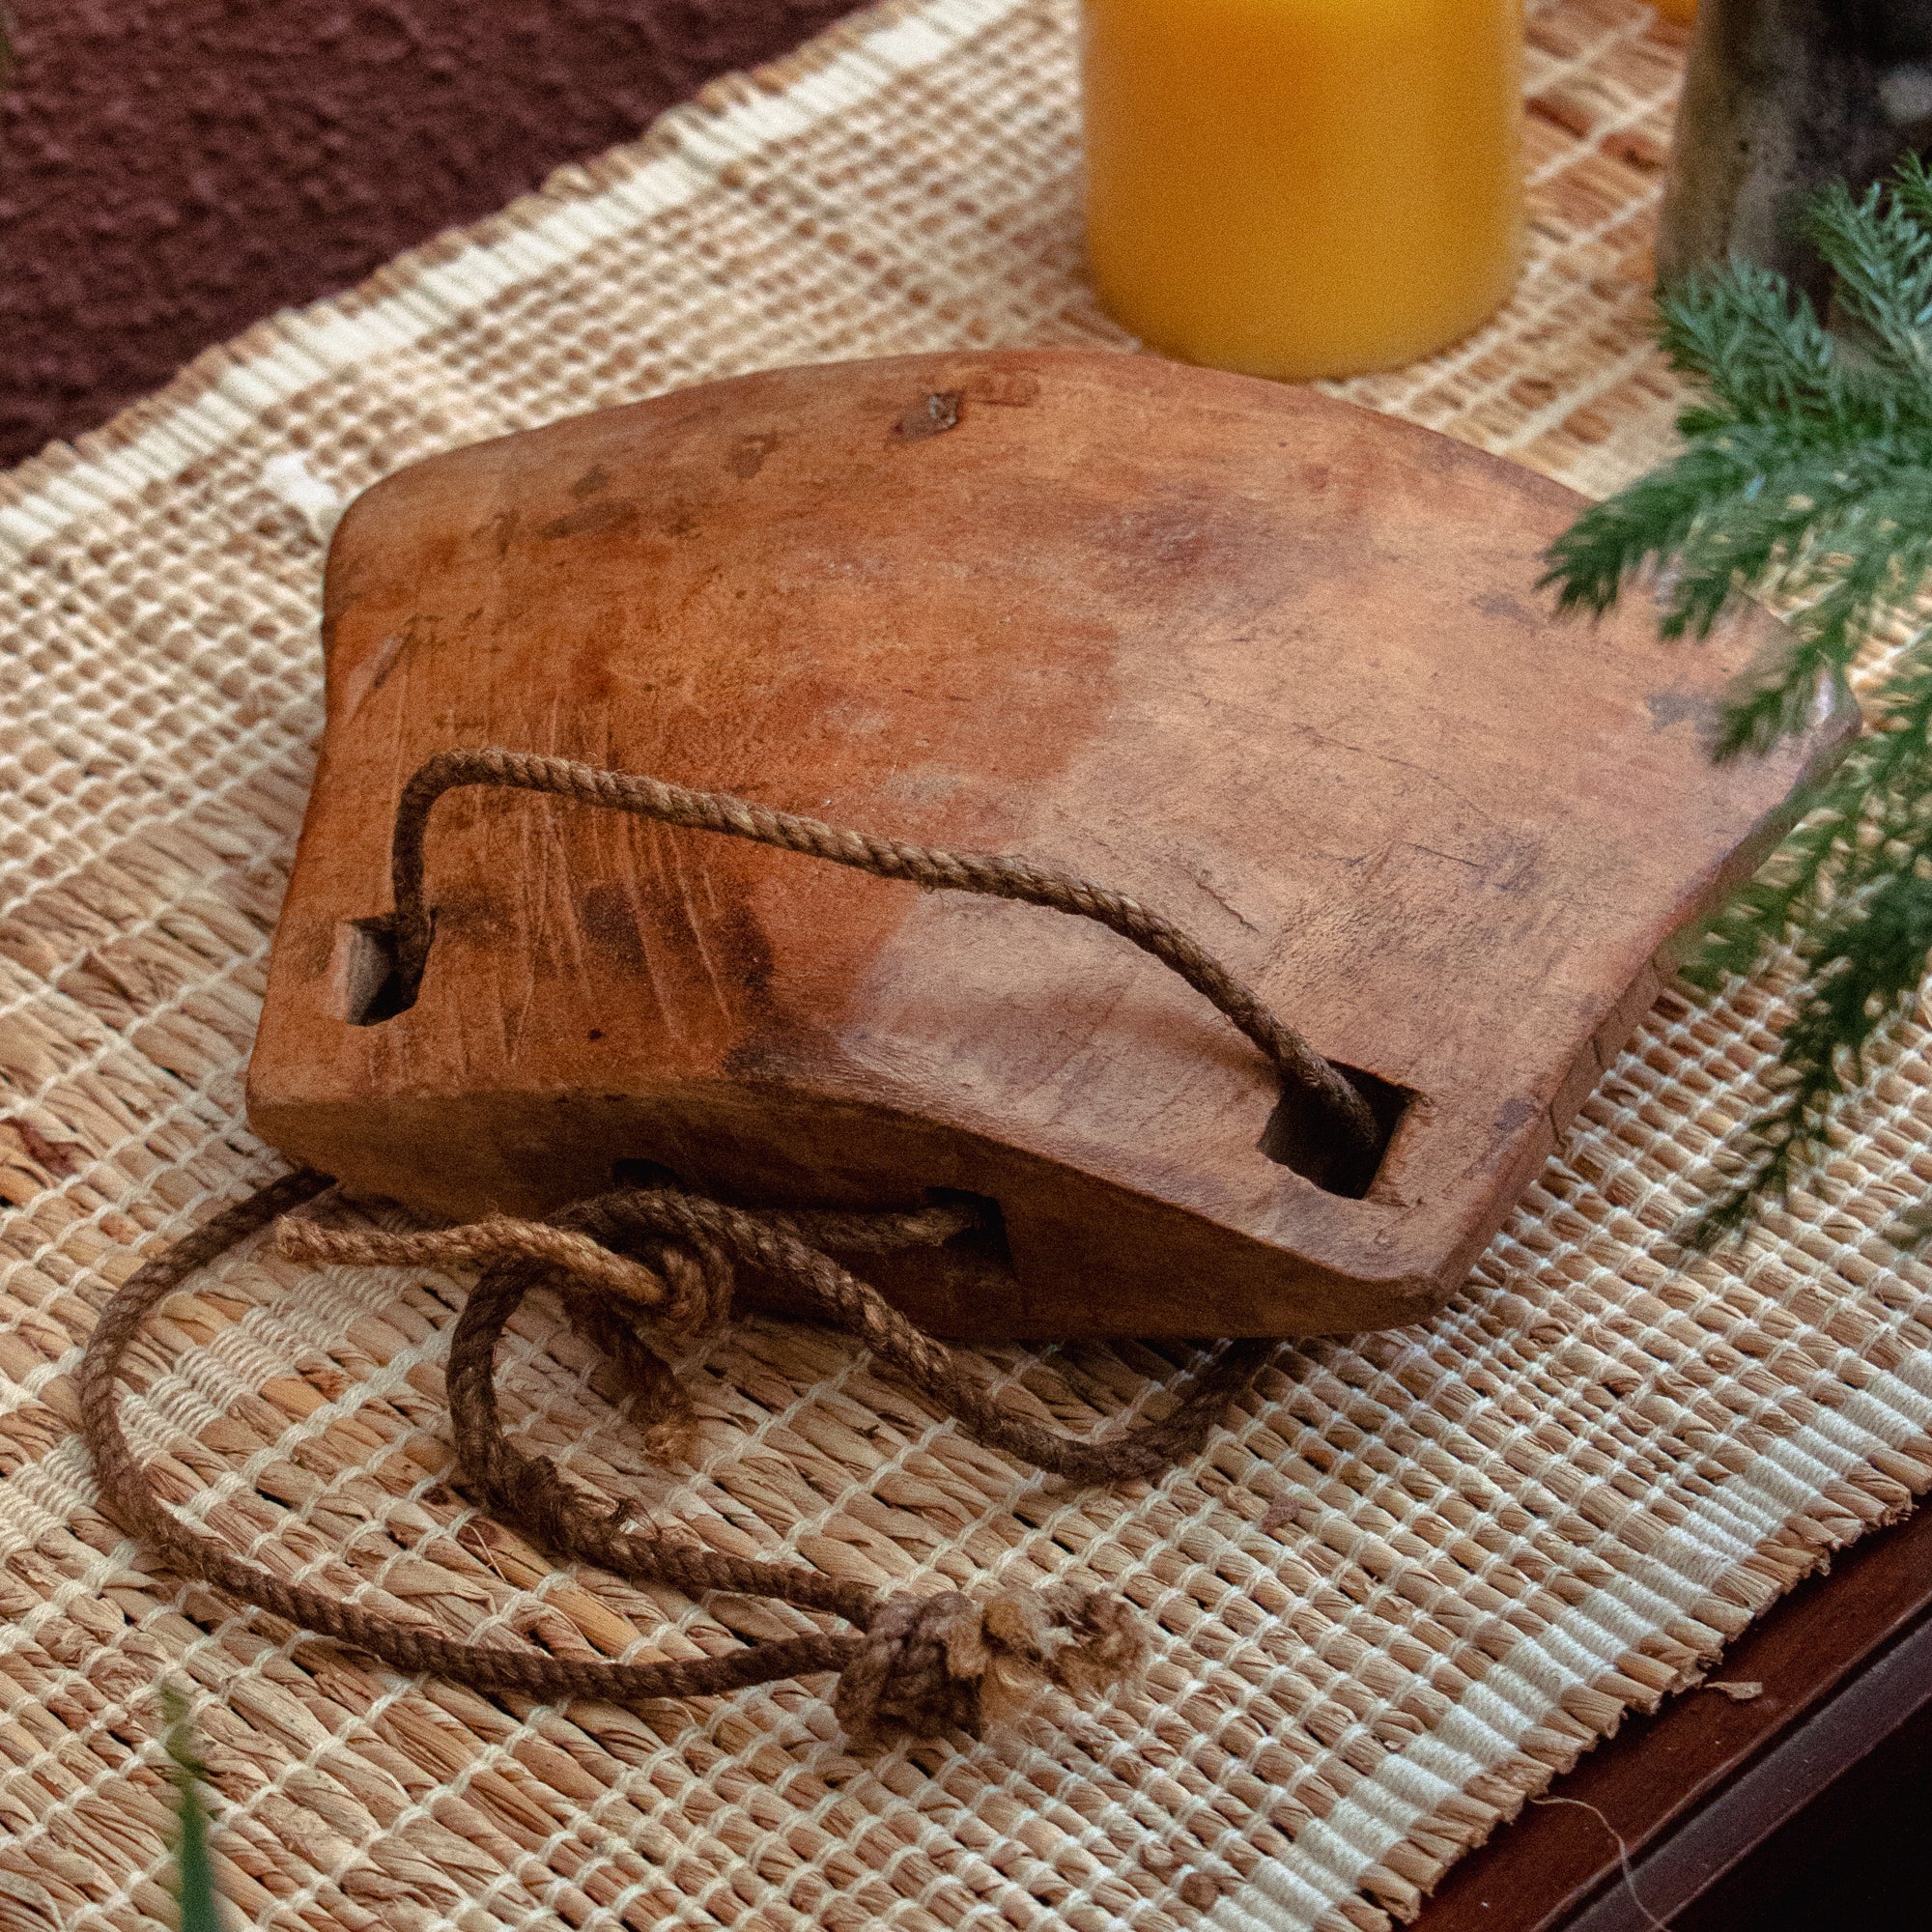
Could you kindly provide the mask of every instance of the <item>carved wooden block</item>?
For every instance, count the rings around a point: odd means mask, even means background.
[[[1578,508],[1570,492],[1439,436],[1302,391],[1117,354],[1010,352],[788,369],[722,383],[442,455],[387,479],[354,505],[334,540],[327,588],[327,728],[249,1080],[253,1124],[288,1154],[431,1212],[542,1211],[642,1171],[750,1202],[899,1206],[953,1189],[998,1204],[1010,1268],[897,1263],[873,1274],[920,1319],[955,1333],[1306,1333],[1411,1321],[1453,1292],[1656,990],[1655,955],[1764,851],[1813,745],[1714,769],[1698,735],[1715,693],[1776,630],[1761,618],[1704,647],[1662,645],[1642,599],[1596,630],[1548,619],[1538,554]],[[1307,1134],[1254,1047],[1185,985],[1108,931],[1033,908],[898,886],[800,857],[524,794],[462,791],[438,807],[427,852],[437,938],[415,1005],[371,1024],[368,919],[387,911],[389,829],[401,785],[431,753],[489,744],[624,768],[935,845],[1022,853],[1132,894],[1178,921],[1383,1099],[1394,1132],[1364,1198],[1330,1193],[1296,1171]]]

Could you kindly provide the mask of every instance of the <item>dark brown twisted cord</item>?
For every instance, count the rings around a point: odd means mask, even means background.
[[[732,1261],[785,1282],[822,1318],[846,1330],[982,1442],[1077,1484],[1106,1484],[1157,1475],[1198,1449],[1228,1402],[1249,1383],[1273,1348],[1265,1341],[1231,1342],[1213,1366],[1197,1377],[1165,1416],[1094,1442],[1079,1441],[1006,1410],[968,1371],[956,1352],[908,1321],[875,1290],[784,1226],[780,1216],[668,1190],[621,1190],[576,1205],[556,1216],[553,1225],[582,1233],[619,1252],[652,1252],[663,1239],[718,1250]],[[569,1275],[552,1264],[519,1258],[488,1266],[461,1314],[452,1340],[447,1383],[460,1463],[469,1478],[493,1496],[521,1492],[530,1466],[501,1436],[492,1381],[495,1345],[505,1321],[533,1285],[545,1279],[569,1292]],[[614,1570],[624,1567],[587,1549],[547,1530],[544,1541]],[[363,1236],[367,1260],[383,1261],[383,1236]]]
[[[860,1645],[857,1638],[820,1634],[703,1660],[635,1664],[578,1662],[525,1649],[470,1643],[414,1628],[315,1588],[284,1580],[185,1523],[162,1504],[121,1430],[116,1383],[123,1357],[147,1315],[194,1272],[284,1212],[309,1200],[332,1183],[327,1176],[303,1169],[263,1188],[139,1268],[108,1303],[88,1345],[78,1378],[84,1435],[108,1513],[143,1539],[176,1573],[205,1580],[301,1627],[351,1644],[400,1670],[441,1675],[485,1691],[514,1691],[548,1700],[582,1696],[629,1701],[704,1694],[789,1675],[841,1668]],[[864,1627],[872,1605],[821,1601]],[[838,1586],[821,1577],[828,1594]]]
[[[800,1566],[734,1557],[586,1511],[551,1463],[524,1456],[504,1437],[494,1388],[495,1349],[506,1321],[531,1288],[548,1280],[562,1291],[573,1318],[617,1353],[648,1394],[663,1362],[558,1263],[519,1258],[487,1265],[457,1321],[447,1376],[459,1466],[466,1481],[542,1546],[644,1583],[761,1595],[844,1617],[856,1634],[820,1633],[697,1660],[638,1663],[584,1662],[451,1638],[275,1576],[185,1523],[162,1504],[120,1427],[116,1383],[125,1353],[152,1310],[202,1265],[330,1185],[327,1177],[304,1169],[267,1186],[139,1268],[103,1310],[78,1373],[84,1435],[107,1510],[179,1574],[203,1579],[298,1626],[351,1644],[396,1668],[554,1702],[583,1696],[624,1702],[715,1694],[786,1677],[838,1671],[834,1710],[860,1740],[972,1729],[1040,1682],[1090,1693],[1136,1669],[1143,1642],[1130,1607],[1102,1591],[1006,1589],[980,1603],[955,1592],[886,1596]],[[1220,1407],[1254,1376],[1269,1345],[1234,1343],[1164,1418],[1097,1443],[1078,1443],[1005,1411],[967,1377],[956,1357],[800,1236],[805,1227],[826,1239],[867,1250],[944,1238],[959,1225],[956,1209],[893,1215],[763,1215],[668,1191],[623,1191],[574,1206],[553,1225],[660,1262],[674,1243],[701,1268],[721,1256],[781,1277],[960,1418],[975,1435],[1040,1466],[1086,1482],[1154,1473],[1200,1445]],[[383,1236],[368,1236],[361,1259],[384,1260]]]
[[[1098,922],[1161,961],[1208,999],[1269,1059],[1287,1086],[1303,1092],[1348,1154],[1372,1166],[1381,1138],[1374,1113],[1357,1088],[1180,927],[1138,901],[1075,875],[1040,867],[1025,857],[956,853],[844,828],[759,806],[727,794],[695,791],[642,775],[601,769],[557,757],[489,748],[465,748],[437,753],[412,774],[398,805],[392,843],[393,932],[398,1007],[413,1002],[433,944],[434,919],[424,900],[425,840],[436,801],[449,790],[481,784],[525,789],[774,846],[928,889],[949,889],[1024,902]]]

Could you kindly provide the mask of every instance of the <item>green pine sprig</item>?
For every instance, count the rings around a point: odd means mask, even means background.
[[[1791,603],[1786,639],[1729,694],[1712,741],[1717,758],[1762,751],[1808,726],[1826,704],[1849,699],[1849,668],[1881,629],[1903,620],[1908,637],[1867,702],[1867,728],[1836,769],[1802,795],[1803,820],[1763,872],[1721,910],[1686,974],[1712,990],[1791,946],[1801,971],[1767,1105],[1727,1151],[1721,1185],[1687,1232],[1705,1246],[1746,1227],[1766,1202],[1780,1202],[1828,1154],[1836,1108],[1867,1076],[1875,1048],[1916,1004],[1932,956],[1932,626],[1911,622],[1932,581],[1932,176],[1917,156],[1861,197],[1835,185],[1811,208],[1807,231],[1835,276],[1834,328],[1777,274],[1741,262],[1690,280],[1660,296],[1662,346],[1702,393],[1680,419],[1682,453],[1579,518],[1548,554],[1560,609],[1603,613],[1640,577],[1657,582],[1664,637],[1700,637],[1747,596]]]
[[[175,1846],[176,1892],[179,1909],[179,1932],[225,1932],[218,1903],[210,1839],[210,1817],[203,1787],[209,1782],[207,1771],[196,1752],[185,1701],[179,1691],[167,1687],[162,1692],[163,1713],[168,1724],[163,1744],[169,1760],[169,1775],[176,1791],[177,1833]]]

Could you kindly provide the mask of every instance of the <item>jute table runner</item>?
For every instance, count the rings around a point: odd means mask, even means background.
[[[1678,1265],[1663,1239],[1722,1132],[1751,1107],[1776,1008],[1766,989],[1698,1011],[1666,991],[1460,1300],[1425,1328],[1282,1351],[1199,1463],[1115,1492],[1069,1492],[972,1444],[833,1336],[754,1321],[695,1359],[704,1430],[696,1467],[650,1467],[606,1379],[543,1310],[523,1317],[502,1380],[517,1431],[592,1488],[724,1550],[796,1556],[872,1582],[1104,1581],[1144,1606],[1159,1636],[1148,1682],[1077,1720],[867,1759],[847,1753],[813,1685],[783,1685],[683,1708],[525,1708],[386,1674],[158,1574],[92,1508],[69,1378],[97,1309],[141,1252],[274,1170],[242,1124],[240,1081],[321,713],[314,613],[333,506],[397,465],[451,443],[766,364],[993,343],[1129,345],[1098,316],[1080,284],[1070,0],[923,0],[844,27],[778,71],[730,84],[476,231],[440,242],[341,299],[266,324],[97,437],[0,479],[7,699],[0,761],[0,1185],[9,1200],[0,1330],[0,1927],[90,1927],[167,1920],[156,1686],[185,1689],[217,1786],[223,1883],[247,1923],[284,1927],[755,1926],[1375,1928],[1410,1916],[1442,1867],[1635,1708],[1689,1683],[1781,1589],[1932,1481],[1928,1274],[1881,1232],[1932,1175],[1932,1091],[1921,1035],[1886,1070],[1818,1205],[1771,1225],[1740,1256]],[[448,1492],[439,1363],[460,1284],[419,1272],[306,1274],[256,1249],[176,1299],[145,1348],[129,1425],[179,1507],[264,1561],[445,1629],[582,1656],[696,1655],[805,1628],[801,1613],[565,1575]],[[1681,51],[1633,0],[1561,0],[1532,19],[1535,265],[1504,317],[1454,353],[1343,390],[1603,492],[1663,447],[1675,397],[1645,338],[1647,244]],[[989,1350],[1011,1401],[1079,1429],[1154,1402],[1190,1353],[1153,1345]]]

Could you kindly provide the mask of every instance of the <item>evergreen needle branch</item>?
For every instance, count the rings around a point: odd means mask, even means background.
[[[224,1932],[215,1886],[210,1836],[210,1817],[204,1791],[209,1776],[194,1747],[185,1701],[179,1691],[167,1687],[162,1692],[162,1706],[167,1727],[163,1745],[169,1760],[169,1776],[176,1792],[177,1831],[175,1848],[176,1883],[180,1932]]]
[[[1776,273],[1740,262],[1661,295],[1661,342],[1699,397],[1681,418],[1678,456],[1581,516],[1548,553],[1561,610],[1604,613],[1640,578],[1656,582],[1663,636],[1700,638],[1747,597],[1775,597],[1795,607],[1776,655],[1754,666],[1724,702],[1711,748],[1718,758],[1766,751],[1849,694],[1849,668],[1881,630],[1905,621],[1909,633],[1867,698],[1867,729],[1842,762],[1803,798],[1804,817],[1770,864],[1719,913],[1686,971],[1692,982],[1714,991],[1790,948],[1799,971],[1768,1102],[1721,1157],[1721,1180],[1688,1233],[1707,1246],[1747,1226],[1767,1202],[1780,1202],[1829,1156],[1838,1108],[1867,1078],[1875,1052],[1916,1008],[1932,957],[1932,629],[1908,627],[1932,586],[1932,175],[1917,156],[1860,197],[1836,185],[1812,206],[1807,229],[1835,276],[1836,332]]]

